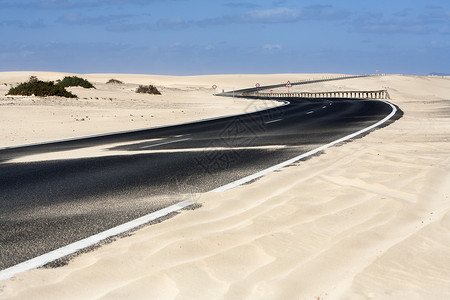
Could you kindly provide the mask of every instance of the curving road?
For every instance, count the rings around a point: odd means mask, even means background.
[[[170,205],[192,197],[197,193],[209,191],[302,154],[374,124],[392,112],[392,107],[385,102],[364,100],[301,100],[290,99],[291,104],[264,111],[238,116],[169,127],[122,133],[76,140],[0,150],[0,270],[7,268],[24,261]]]

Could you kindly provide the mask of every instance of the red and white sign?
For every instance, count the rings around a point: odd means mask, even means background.
[[[290,81],[289,80],[286,84],[286,87],[289,87],[287,88],[292,87],[292,85]]]
[[[255,87],[256,86],[258,88],[262,85],[258,84],[260,83],[256,83]]]
[[[213,89],[217,89],[217,85],[214,84],[212,87]]]

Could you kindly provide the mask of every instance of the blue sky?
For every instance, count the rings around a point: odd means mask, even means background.
[[[450,73],[450,0],[342,0],[338,1],[290,0],[272,0],[246,1],[222,0],[214,1],[190,0],[0,0],[0,71],[33,70],[85,73],[132,73],[186,75],[239,73],[315,73],[329,72],[362,74],[380,72],[424,75],[433,72]]]

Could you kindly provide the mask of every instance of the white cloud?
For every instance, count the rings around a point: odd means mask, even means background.
[[[298,9],[282,8],[274,8],[276,9],[257,10],[251,11],[246,14],[242,15],[242,21],[252,22],[273,23],[283,22],[296,21],[300,19],[302,15],[302,11]]]
[[[262,46],[263,49],[267,51],[273,52],[278,51],[280,51],[284,48],[281,45],[277,44],[266,44]]]
[[[1,5],[8,7],[36,8],[41,8],[50,9],[54,8],[58,9],[77,8],[92,7],[108,5],[145,5],[150,4],[157,1],[163,1],[161,0],[41,0],[15,1],[7,0]]]

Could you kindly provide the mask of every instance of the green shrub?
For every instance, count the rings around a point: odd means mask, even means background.
[[[123,82],[119,80],[115,79],[111,79],[106,83],[109,84],[123,84]]]
[[[90,82],[85,79],[75,76],[65,76],[64,79],[57,83],[60,86],[65,88],[66,87],[79,86],[85,88],[96,88]]]
[[[143,86],[145,85],[140,85],[136,91],[136,93],[146,93],[150,94],[161,95],[161,94],[157,88],[155,86],[151,85]]]
[[[12,87],[6,95],[16,95],[29,96],[33,95],[41,97],[52,96],[59,96],[69,98],[76,98],[77,96],[67,91],[64,87],[54,84],[54,82],[48,81],[44,82],[39,80],[34,76],[31,76],[28,82],[21,83],[16,87]]]

